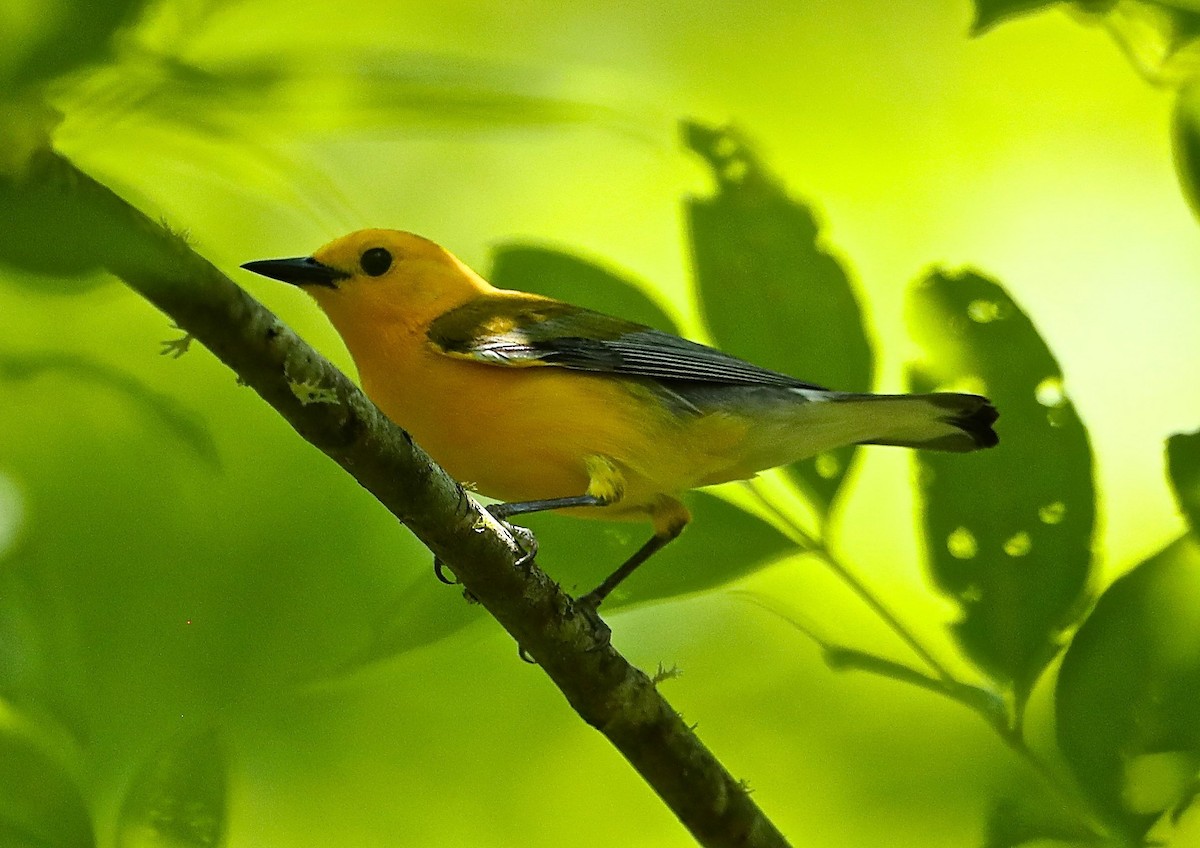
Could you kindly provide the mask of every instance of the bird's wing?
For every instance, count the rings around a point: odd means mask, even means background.
[[[691,382],[821,389],[784,374],[766,369],[706,346],[635,323],[546,298],[505,293],[483,297],[445,313],[431,323],[426,333],[433,346],[443,354],[493,365],[513,367],[550,366],[576,370],[652,378],[662,382]]]

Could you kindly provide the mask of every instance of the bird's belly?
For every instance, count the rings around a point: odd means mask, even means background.
[[[620,379],[548,367],[506,368],[438,357],[419,378],[378,384],[363,375],[364,388],[383,412],[405,429],[457,480],[485,495],[510,502],[582,495],[588,491],[587,457],[602,456],[614,461],[625,478],[626,489],[618,507],[603,510],[608,518],[641,518],[658,495],[677,492],[690,486],[681,479],[690,475],[677,453],[679,423],[655,399],[641,396]]]

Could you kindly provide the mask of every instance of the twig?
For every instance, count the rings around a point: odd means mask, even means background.
[[[660,694],[647,676],[629,664],[602,636],[596,620],[575,610],[572,599],[535,566],[515,569],[516,547],[510,536],[402,431],[385,418],[345,376],[180,239],[50,150],[35,153],[18,178],[0,176],[0,189],[17,197],[32,197],[44,213],[47,242],[91,258],[117,275],[230,367],[305,438],[339,464],[420,538],[553,680],[579,715],[612,742],[703,846],[783,848],[787,841]],[[303,401],[294,386],[320,387],[320,402]]]

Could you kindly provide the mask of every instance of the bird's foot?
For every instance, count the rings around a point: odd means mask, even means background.
[[[598,607],[602,598],[593,597],[596,593],[592,592],[574,600],[573,605],[574,611],[586,619],[595,638],[595,644],[588,648],[589,652],[602,650],[610,646],[612,632],[610,626],[599,616]]]
[[[510,523],[506,518],[503,510],[504,504],[493,504],[484,508],[501,524],[514,540],[520,553],[514,563],[515,568],[523,568],[535,559],[538,551],[538,542],[534,533],[530,530],[522,526]]]

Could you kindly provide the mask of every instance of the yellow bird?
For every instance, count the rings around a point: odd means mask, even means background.
[[[679,496],[692,488],[753,477],[757,472],[850,444],[877,444],[963,452],[998,444],[992,425],[998,414],[986,398],[971,394],[877,395],[830,391],[661,331],[535,294],[497,289],[436,243],[408,232],[372,229],[352,233],[319,249],[310,257],[249,262],[242,268],[301,287],[313,297],[340,334],[356,364],[364,391],[389,418],[406,430],[457,480],[472,481],[480,493],[504,501],[491,510],[499,518],[552,509],[583,517],[651,522],[653,537],[580,603],[595,607],[640,564],[678,535],[691,518]]]

